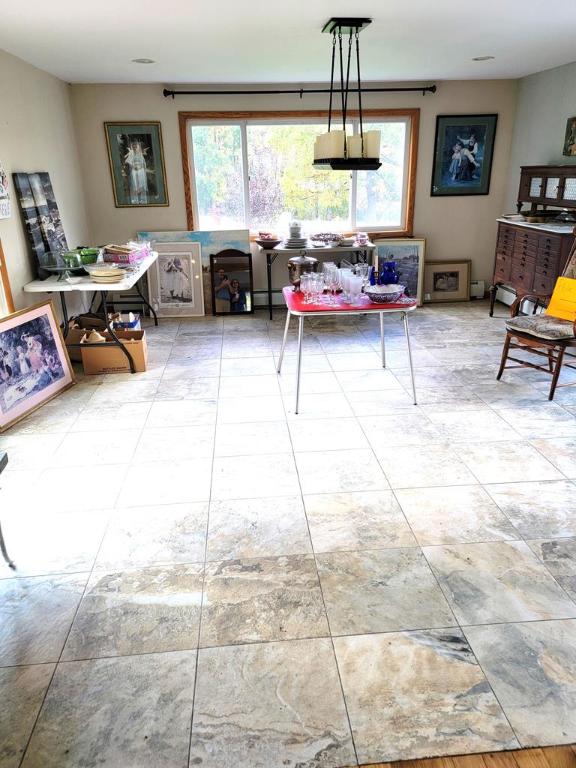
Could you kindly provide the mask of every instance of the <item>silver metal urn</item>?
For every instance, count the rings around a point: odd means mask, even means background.
[[[304,273],[316,272],[318,267],[318,261],[316,258],[302,254],[289,259],[287,264],[290,282],[294,287],[294,291],[298,291],[300,284],[300,276]]]

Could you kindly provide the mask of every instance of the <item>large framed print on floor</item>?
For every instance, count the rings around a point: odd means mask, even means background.
[[[115,207],[149,207],[169,205],[162,143],[161,125],[159,122],[108,122],[104,123],[114,197]]]
[[[431,190],[431,196],[487,195],[489,193],[492,162],[498,114],[478,114],[476,115],[437,115],[434,157]]]
[[[19,311],[0,319],[0,434],[75,383],[74,375],[51,300]]]
[[[149,301],[160,317],[204,316],[204,302],[202,276],[201,247],[199,243],[156,243],[154,247],[159,257],[149,272]]]
[[[374,265],[380,273],[384,264],[393,262],[399,277],[399,282],[406,287],[405,292],[407,296],[418,299],[418,306],[422,306],[425,249],[426,241],[422,238],[410,238],[386,239],[374,239]]]

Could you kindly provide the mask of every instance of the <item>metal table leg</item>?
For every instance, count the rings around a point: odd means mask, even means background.
[[[382,367],[386,369],[386,360],[385,345],[384,322],[384,313],[379,313],[380,321],[380,331],[381,351]]]
[[[122,351],[127,358],[129,363],[131,373],[136,373],[134,361],[126,346],[121,343],[110,324],[108,316],[107,293],[106,291],[101,291],[101,298],[104,315],[104,319],[106,324],[106,329],[113,341]]]
[[[408,321],[407,313],[403,313],[403,319],[408,353],[412,388],[413,398],[413,402],[415,406],[417,403],[415,381],[410,341]]]
[[[156,311],[153,308],[143,294],[140,287],[141,279],[136,282],[135,287],[138,294],[142,301],[142,304],[148,308],[154,319],[155,326],[159,325]]]
[[[68,335],[69,329],[69,321],[66,302],[65,297],[65,292],[59,292],[61,304],[63,319],[63,335],[64,341]]]
[[[296,392],[295,413],[298,414],[299,410],[300,379],[301,373],[302,342],[303,334],[303,328],[304,316],[302,315],[297,319],[299,320],[298,329],[298,338],[297,361],[297,375]]]
[[[267,277],[267,287],[269,310],[269,319],[273,319],[272,300],[272,265],[271,254],[267,252],[266,255]]]
[[[286,345],[291,315],[289,310],[287,310],[287,314],[282,344],[278,362],[277,369],[277,373],[280,374]]]
[[[12,570],[16,570],[16,566],[9,556],[7,552],[3,536],[2,530],[0,525],[0,551],[4,559]]]

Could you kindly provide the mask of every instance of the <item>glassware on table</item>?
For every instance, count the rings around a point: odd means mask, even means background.
[[[363,292],[366,286],[369,285],[369,280],[371,265],[363,263],[356,264],[356,275],[362,277],[362,290],[360,298],[364,298],[365,296]]]
[[[332,305],[336,305],[336,294],[340,286],[339,275],[338,269],[335,265],[324,271],[325,276],[326,286],[329,292],[329,296],[328,303]]]
[[[343,292],[343,297],[344,301],[349,301],[349,297],[350,293],[349,288],[349,279],[353,274],[352,269],[344,268],[339,269],[340,284],[342,288]]]
[[[351,275],[348,279],[349,286],[350,300],[350,304],[357,304],[359,303],[363,285],[363,279],[361,275]]]
[[[304,298],[304,303],[309,305],[310,301],[311,277],[311,273],[303,273],[300,277],[300,290],[303,294]]]

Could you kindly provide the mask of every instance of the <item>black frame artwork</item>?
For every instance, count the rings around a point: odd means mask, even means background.
[[[434,160],[431,184],[431,196],[489,195],[494,146],[498,114],[472,114],[470,115],[438,115],[436,121]]]
[[[115,206],[119,208],[164,207],[169,205],[169,201],[163,148],[161,124],[159,121],[119,121],[117,122],[105,122],[104,125]]]
[[[48,172],[26,173],[16,172],[12,174],[21,213],[31,250],[36,262],[36,266],[39,279],[45,279],[50,274],[41,267],[42,259],[46,253],[52,250],[59,251],[65,251],[69,249],[62,225],[59,210]]]
[[[226,249],[210,256],[211,294],[213,310],[213,314],[218,316],[254,314],[254,304],[252,255],[235,249]],[[235,290],[234,281],[239,281],[239,290]],[[225,274],[219,279],[218,274],[222,269]],[[218,291],[223,294],[218,296]],[[217,285],[217,279],[221,280]]]

